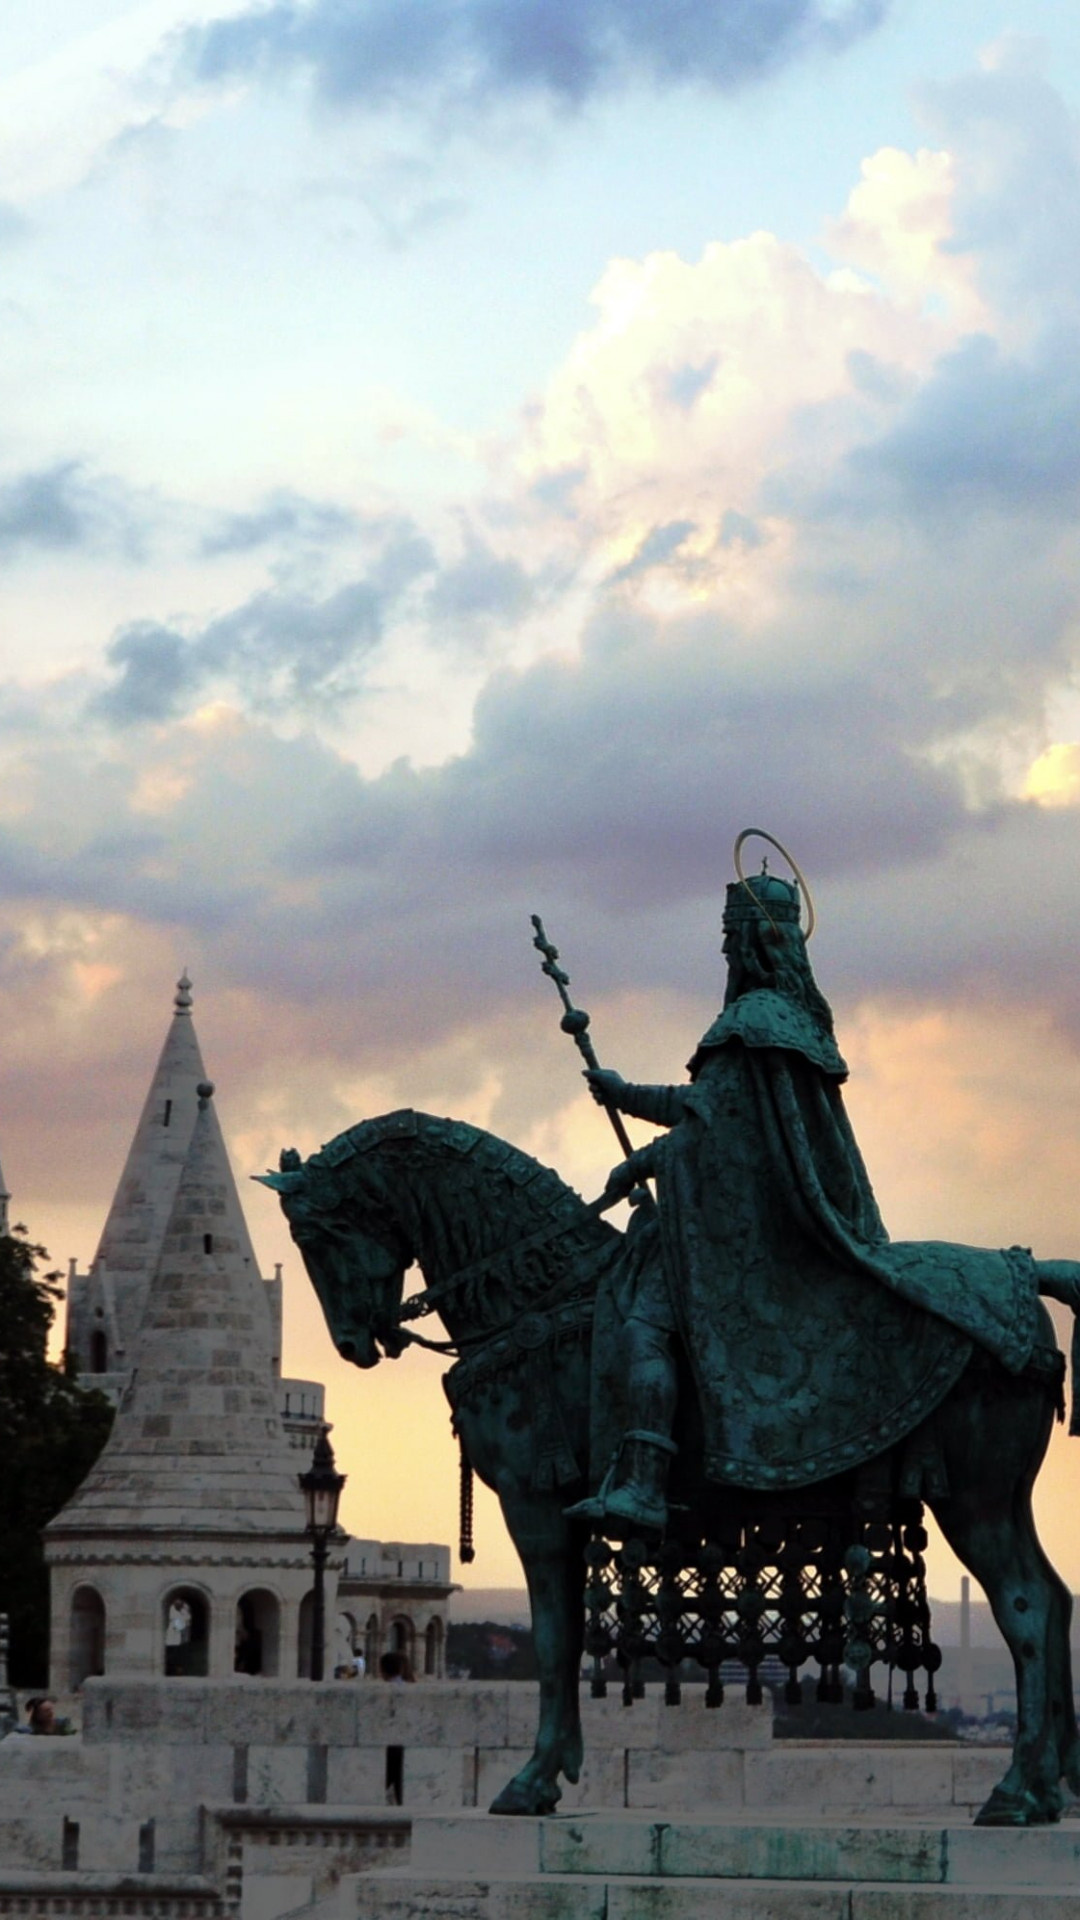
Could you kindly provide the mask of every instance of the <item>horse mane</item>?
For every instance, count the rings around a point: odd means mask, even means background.
[[[469,1122],[442,1118],[411,1109],[401,1109],[351,1126],[310,1158],[305,1167],[317,1175],[337,1175],[349,1189],[354,1183],[379,1210],[403,1204],[407,1187],[417,1235],[445,1273],[463,1273],[456,1300],[469,1318],[488,1324],[544,1295],[562,1298],[581,1290],[582,1254],[590,1253],[591,1282],[595,1285],[598,1252],[607,1246],[614,1256],[624,1238],[612,1225],[587,1212],[582,1198],[554,1171],[520,1148]],[[448,1154],[455,1163],[462,1218],[448,1221],[445,1199],[432,1182],[422,1206],[417,1198],[425,1165],[445,1167]],[[389,1160],[406,1176],[393,1193],[383,1170]],[[496,1248],[483,1244],[477,1228],[486,1233],[496,1226]],[[507,1230],[505,1238],[498,1236],[500,1217]],[[530,1244],[540,1234],[544,1244]]]

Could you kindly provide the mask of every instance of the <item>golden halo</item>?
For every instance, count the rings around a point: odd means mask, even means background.
[[[807,923],[804,934],[805,941],[810,941],[816,924],[816,915],[809,887],[799,867],[789,852],[775,837],[765,830],[752,827],[740,831],[734,845],[734,864],[738,880],[744,886],[775,930],[779,931],[767,908],[750,887],[740,860],[741,849],[746,840],[752,837],[762,838],[774,847],[787,862],[804,896],[807,910]]]

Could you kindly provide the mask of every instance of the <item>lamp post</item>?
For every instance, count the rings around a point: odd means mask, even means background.
[[[311,1537],[314,1580],[311,1664],[311,1678],[320,1682],[324,1677],[325,1643],[325,1595],[324,1578],[330,1538],[336,1527],[339,1499],[347,1477],[336,1472],[334,1454],[329,1441],[329,1426],[321,1426],[310,1469],[297,1477],[305,1500],[307,1534]]]

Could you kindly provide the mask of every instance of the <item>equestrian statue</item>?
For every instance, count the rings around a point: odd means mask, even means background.
[[[939,1242],[889,1240],[842,1099],[845,1065],[806,950],[814,915],[802,875],[744,874],[739,853],[751,830],[739,836],[723,921],[728,978],[722,1011],[696,1046],[683,1085],[636,1086],[601,1068],[540,921],[535,942],[564,1003],[563,1026],[584,1054],[591,1093],[612,1115],[623,1153],[598,1201],[587,1203],[529,1155],[474,1125],[404,1110],[357,1123],[305,1161],[291,1148],[263,1181],[277,1191],[340,1354],[365,1369],[417,1342],[455,1357],[444,1381],[464,1464],[497,1493],[528,1582],[541,1693],[535,1750],[491,1807],[501,1814],[549,1813],[582,1764],[579,1671],[589,1652],[597,1692],[614,1660],[632,1700],[644,1658],[659,1659],[674,1702],[687,1657],[706,1670],[709,1706],[722,1701],[721,1665],[735,1657],[749,1669],[749,1698],[762,1698],[757,1669],[772,1654],[788,1669],[787,1699],[801,1700],[799,1669],[816,1660],[819,1699],[841,1698],[843,1671],[853,1676],[855,1705],[870,1704],[873,1662],[904,1675],[903,1705],[917,1706],[916,1673],[925,1670],[928,1707],[940,1654],[931,1641],[925,1589],[923,1502],[986,1595],[1016,1665],[1018,1716],[1013,1762],[976,1817],[980,1824],[1025,1826],[1059,1819],[1067,1789],[1080,1793],[1080,1749],[1070,1673],[1070,1594],[1038,1543],[1030,1493],[1063,1401],[1064,1362],[1040,1294],[1080,1309],[1080,1263]],[[633,1150],[620,1114],[663,1129],[650,1144]],[[431,1341],[414,1323],[436,1313],[448,1338]],[[604,1217],[620,1198],[632,1201],[625,1231]],[[405,1297],[405,1274],[416,1265],[423,1287]]]

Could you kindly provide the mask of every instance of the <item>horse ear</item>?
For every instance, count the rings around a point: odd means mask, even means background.
[[[304,1184],[304,1174],[296,1170],[289,1170],[284,1172],[268,1170],[266,1174],[254,1174],[249,1176],[255,1181],[282,1195],[299,1192]]]

